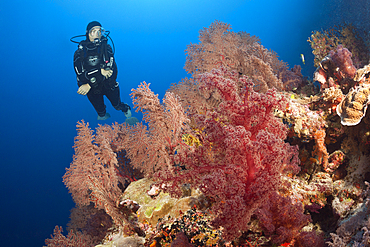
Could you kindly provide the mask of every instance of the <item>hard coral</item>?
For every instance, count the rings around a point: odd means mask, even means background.
[[[336,108],[338,114],[341,118],[341,125],[352,126],[357,125],[365,115],[370,99],[370,84],[363,84],[356,88],[352,88],[346,96]]]
[[[275,110],[275,116],[283,119],[287,123],[292,126],[291,130],[293,131],[297,137],[305,140],[313,138],[313,134],[317,129],[321,129],[325,127],[325,121],[323,117],[323,113],[318,111],[314,111],[310,109],[309,103],[315,100],[314,97],[307,98],[303,99],[292,99],[289,94],[284,96],[288,99],[288,103],[286,107],[283,111]]]
[[[159,219],[156,225],[149,225],[144,222],[143,224],[147,229],[146,242],[153,244],[149,246],[169,246],[169,242],[173,246],[177,247],[180,246],[210,246],[208,247],[217,246],[223,246],[224,241],[222,238],[222,231],[219,229],[215,229],[210,226],[210,220],[213,216],[208,213],[208,210],[204,211],[200,211],[194,206],[178,217],[167,216]]]
[[[332,173],[341,165],[345,162],[346,158],[346,155],[340,150],[338,150],[329,155],[329,161],[325,167],[324,165],[324,170],[327,172]]]

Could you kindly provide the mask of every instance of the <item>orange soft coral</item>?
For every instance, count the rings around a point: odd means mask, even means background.
[[[328,166],[328,161],[329,155],[326,148],[325,141],[326,134],[325,130],[321,129],[323,130],[316,130],[313,134],[313,136],[316,142],[316,145],[313,152],[313,155],[316,155],[317,157],[318,162],[323,165],[324,168]]]

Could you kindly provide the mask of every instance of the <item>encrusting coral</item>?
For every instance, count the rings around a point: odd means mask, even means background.
[[[341,122],[343,125],[350,126],[357,125],[362,119],[366,113],[367,107],[370,101],[370,84],[365,84],[365,83],[357,87],[350,89],[349,93],[345,97],[337,107],[337,113],[341,118]]]

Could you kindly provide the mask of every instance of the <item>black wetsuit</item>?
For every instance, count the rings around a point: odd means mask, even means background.
[[[77,77],[77,82],[79,87],[85,84],[89,84],[91,88],[87,95],[88,98],[91,103],[100,117],[106,116],[106,107],[104,103],[104,95],[108,98],[112,105],[117,110],[121,110],[126,113],[130,108],[128,105],[121,102],[120,97],[119,87],[116,81],[117,75],[117,67],[111,46],[107,42],[107,38],[102,37],[100,42],[96,44],[87,40],[81,41],[78,49],[74,54],[74,67]],[[113,70],[112,76],[107,79],[101,74],[101,68]]]

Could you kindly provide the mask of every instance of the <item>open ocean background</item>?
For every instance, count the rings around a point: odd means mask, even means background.
[[[189,43],[198,43],[198,32],[216,20],[231,24],[233,32],[244,31],[260,38],[262,45],[277,52],[280,58],[292,67],[296,64],[301,65],[303,75],[311,78],[314,71],[311,49],[307,40],[312,31],[331,28],[335,24],[350,22],[368,32],[370,23],[370,3],[364,0],[349,1],[321,0],[197,0],[107,0],[103,1],[59,0],[2,0],[0,4],[1,55],[0,78],[1,83],[0,100],[0,246],[16,246],[39,247],[44,245],[44,240],[51,235],[56,224],[66,229],[70,210],[74,205],[70,195],[62,182],[62,177],[72,160],[74,138],[76,134],[76,122],[83,119],[94,128],[100,123],[123,122],[125,118],[122,112],[116,111],[107,101],[107,110],[112,116],[105,122],[98,122],[96,113],[86,97],[76,94],[77,86],[73,65],[73,54],[78,46],[68,40],[74,35],[84,34],[88,22],[95,20],[100,22],[113,39],[116,51],[115,56],[118,66],[118,81],[120,85],[122,100],[132,106],[129,94],[142,80],[151,83],[151,88],[161,99],[171,83],[175,83],[190,75],[183,69],[186,57],[184,51]],[[306,64],[302,63],[300,54],[305,54]],[[133,113],[140,120],[142,115]]]

